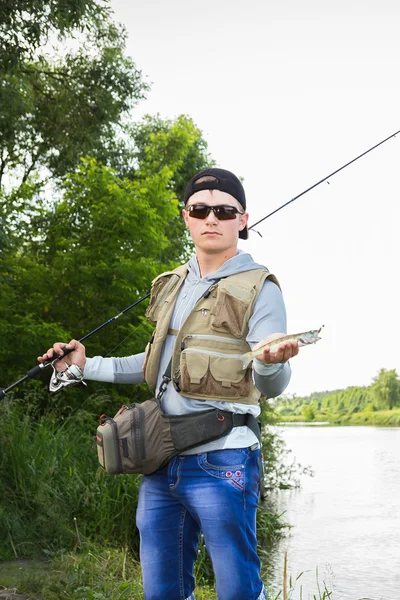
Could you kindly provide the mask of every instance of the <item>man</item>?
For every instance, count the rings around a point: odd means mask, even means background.
[[[250,368],[244,370],[238,356],[264,342],[280,337],[286,333],[286,314],[281,292],[276,278],[244,252],[238,251],[238,237],[248,239],[245,191],[239,179],[230,171],[213,168],[197,173],[189,182],[185,191],[183,216],[195,247],[195,253],[187,264],[154,280],[147,316],[157,326],[145,353],[125,358],[86,358],[84,346],[73,339],[67,346],[75,350],[66,356],[66,363],[80,365],[86,379],[114,382],[141,383],[145,379],[151,387],[159,389],[164,373],[170,367],[172,380],[165,388],[161,406],[168,415],[186,414],[213,408],[256,417],[260,411],[258,400],[261,394],[272,397],[282,394],[290,379],[289,359],[298,353],[297,342],[281,343],[274,354],[266,349],[258,355]],[[260,563],[256,551],[256,517],[259,477],[258,459],[260,450],[257,436],[246,424],[235,428],[224,437],[194,448],[172,459],[166,467],[142,478],[136,520],[141,539],[140,554],[146,600],[194,600],[193,566],[196,558],[199,535],[202,530],[215,573],[219,600],[263,600],[267,596],[260,575]],[[51,360],[54,351],[62,355],[62,343],[58,343],[38,360]]]

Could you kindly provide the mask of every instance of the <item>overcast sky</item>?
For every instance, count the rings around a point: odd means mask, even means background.
[[[124,24],[128,32],[127,51],[152,86],[147,98],[134,112],[135,121],[147,113],[169,118],[187,113],[203,132],[216,163],[244,178],[251,224],[375,144],[400,129],[400,35],[400,4],[394,0],[301,0],[240,0],[204,0],[200,3],[183,0],[111,0],[116,20]],[[276,274],[282,286],[288,315],[288,332],[295,333],[325,325],[322,340],[314,346],[303,348],[292,362],[292,379],[286,393],[299,395],[357,385],[369,385],[380,368],[400,370],[399,286],[398,281],[400,251],[398,247],[400,182],[400,134],[269,219],[257,227],[263,238],[253,232],[248,241],[241,241],[240,246]]]

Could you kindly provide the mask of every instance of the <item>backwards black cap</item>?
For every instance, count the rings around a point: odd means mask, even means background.
[[[190,197],[195,193],[202,190],[218,189],[231,195],[240,203],[244,210],[246,210],[246,198],[243,186],[239,179],[231,172],[227,170],[218,168],[209,168],[203,170],[192,177],[188,184],[187,184],[184,196],[184,203],[186,205]],[[248,239],[248,231],[247,226],[239,232],[239,237],[242,239]],[[197,183],[198,180],[205,177],[212,177],[212,180],[207,180]]]

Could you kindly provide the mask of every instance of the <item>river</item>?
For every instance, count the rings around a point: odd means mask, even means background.
[[[316,568],[322,592],[324,581],[327,589],[333,592],[330,600],[400,600],[400,428],[286,426],[279,429],[292,456],[304,466],[310,466],[315,476],[301,475],[301,489],[280,491],[277,497],[279,510],[286,513],[283,518],[293,526],[288,536],[278,546],[273,557],[273,566],[270,577],[273,589],[281,589],[284,553],[287,552],[288,575],[294,580],[300,573],[304,572],[296,584],[291,600],[314,600],[314,593],[318,600]]]

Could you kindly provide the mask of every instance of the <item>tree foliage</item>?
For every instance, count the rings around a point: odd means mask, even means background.
[[[0,69],[8,71],[16,70],[23,65],[26,60],[32,60],[36,51],[48,41],[50,35],[56,33],[60,37],[64,37],[75,30],[93,30],[109,15],[108,2],[96,0],[2,0],[0,7],[0,42],[2,50],[0,57]]]
[[[185,182],[198,170],[210,164],[206,142],[192,120],[184,115],[172,120],[148,116],[139,123],[133,123],[133,107],[143,98],[148,86],[131,59],[125,56],[125,31],[113,23],[107,2],[88,0],[59,1],[19,0],[12,4],[7,1],[0,7],[0,39],[5,50],[0,66],[0,213],[0,326],[2,334],[0,388],[5,387],[34,365],[35,357],[55,341],[81,337],[147,293],[152,279],[163,270],[172,268],[186,259],[190,248],[181,217],[179,204]],[[150,334],[144,315],[144,303],[88,340],[88,354],[128,354],[142,351]]]
[[[125,31],[113,23],[104,7],[91,0],[56,1],[48,2],[20,0],[14,12],[8,4],[0,10],[0,40],[5,48],[0,67],[0,190],[9,194],[11,190],[19,195],[22,186],[34,177],[37,188],[44,185],[50,180],[62,177],[76,167],[81,156],[88,154],[111,166],[120,164],[123,145],[119,137],[121,121],[144,95],[148,87],[132,60],[124,55]],[[58,46],[56,34],[62,35],[63,46]],[[46,46],[41,46],[49,37],[53,33]]]

